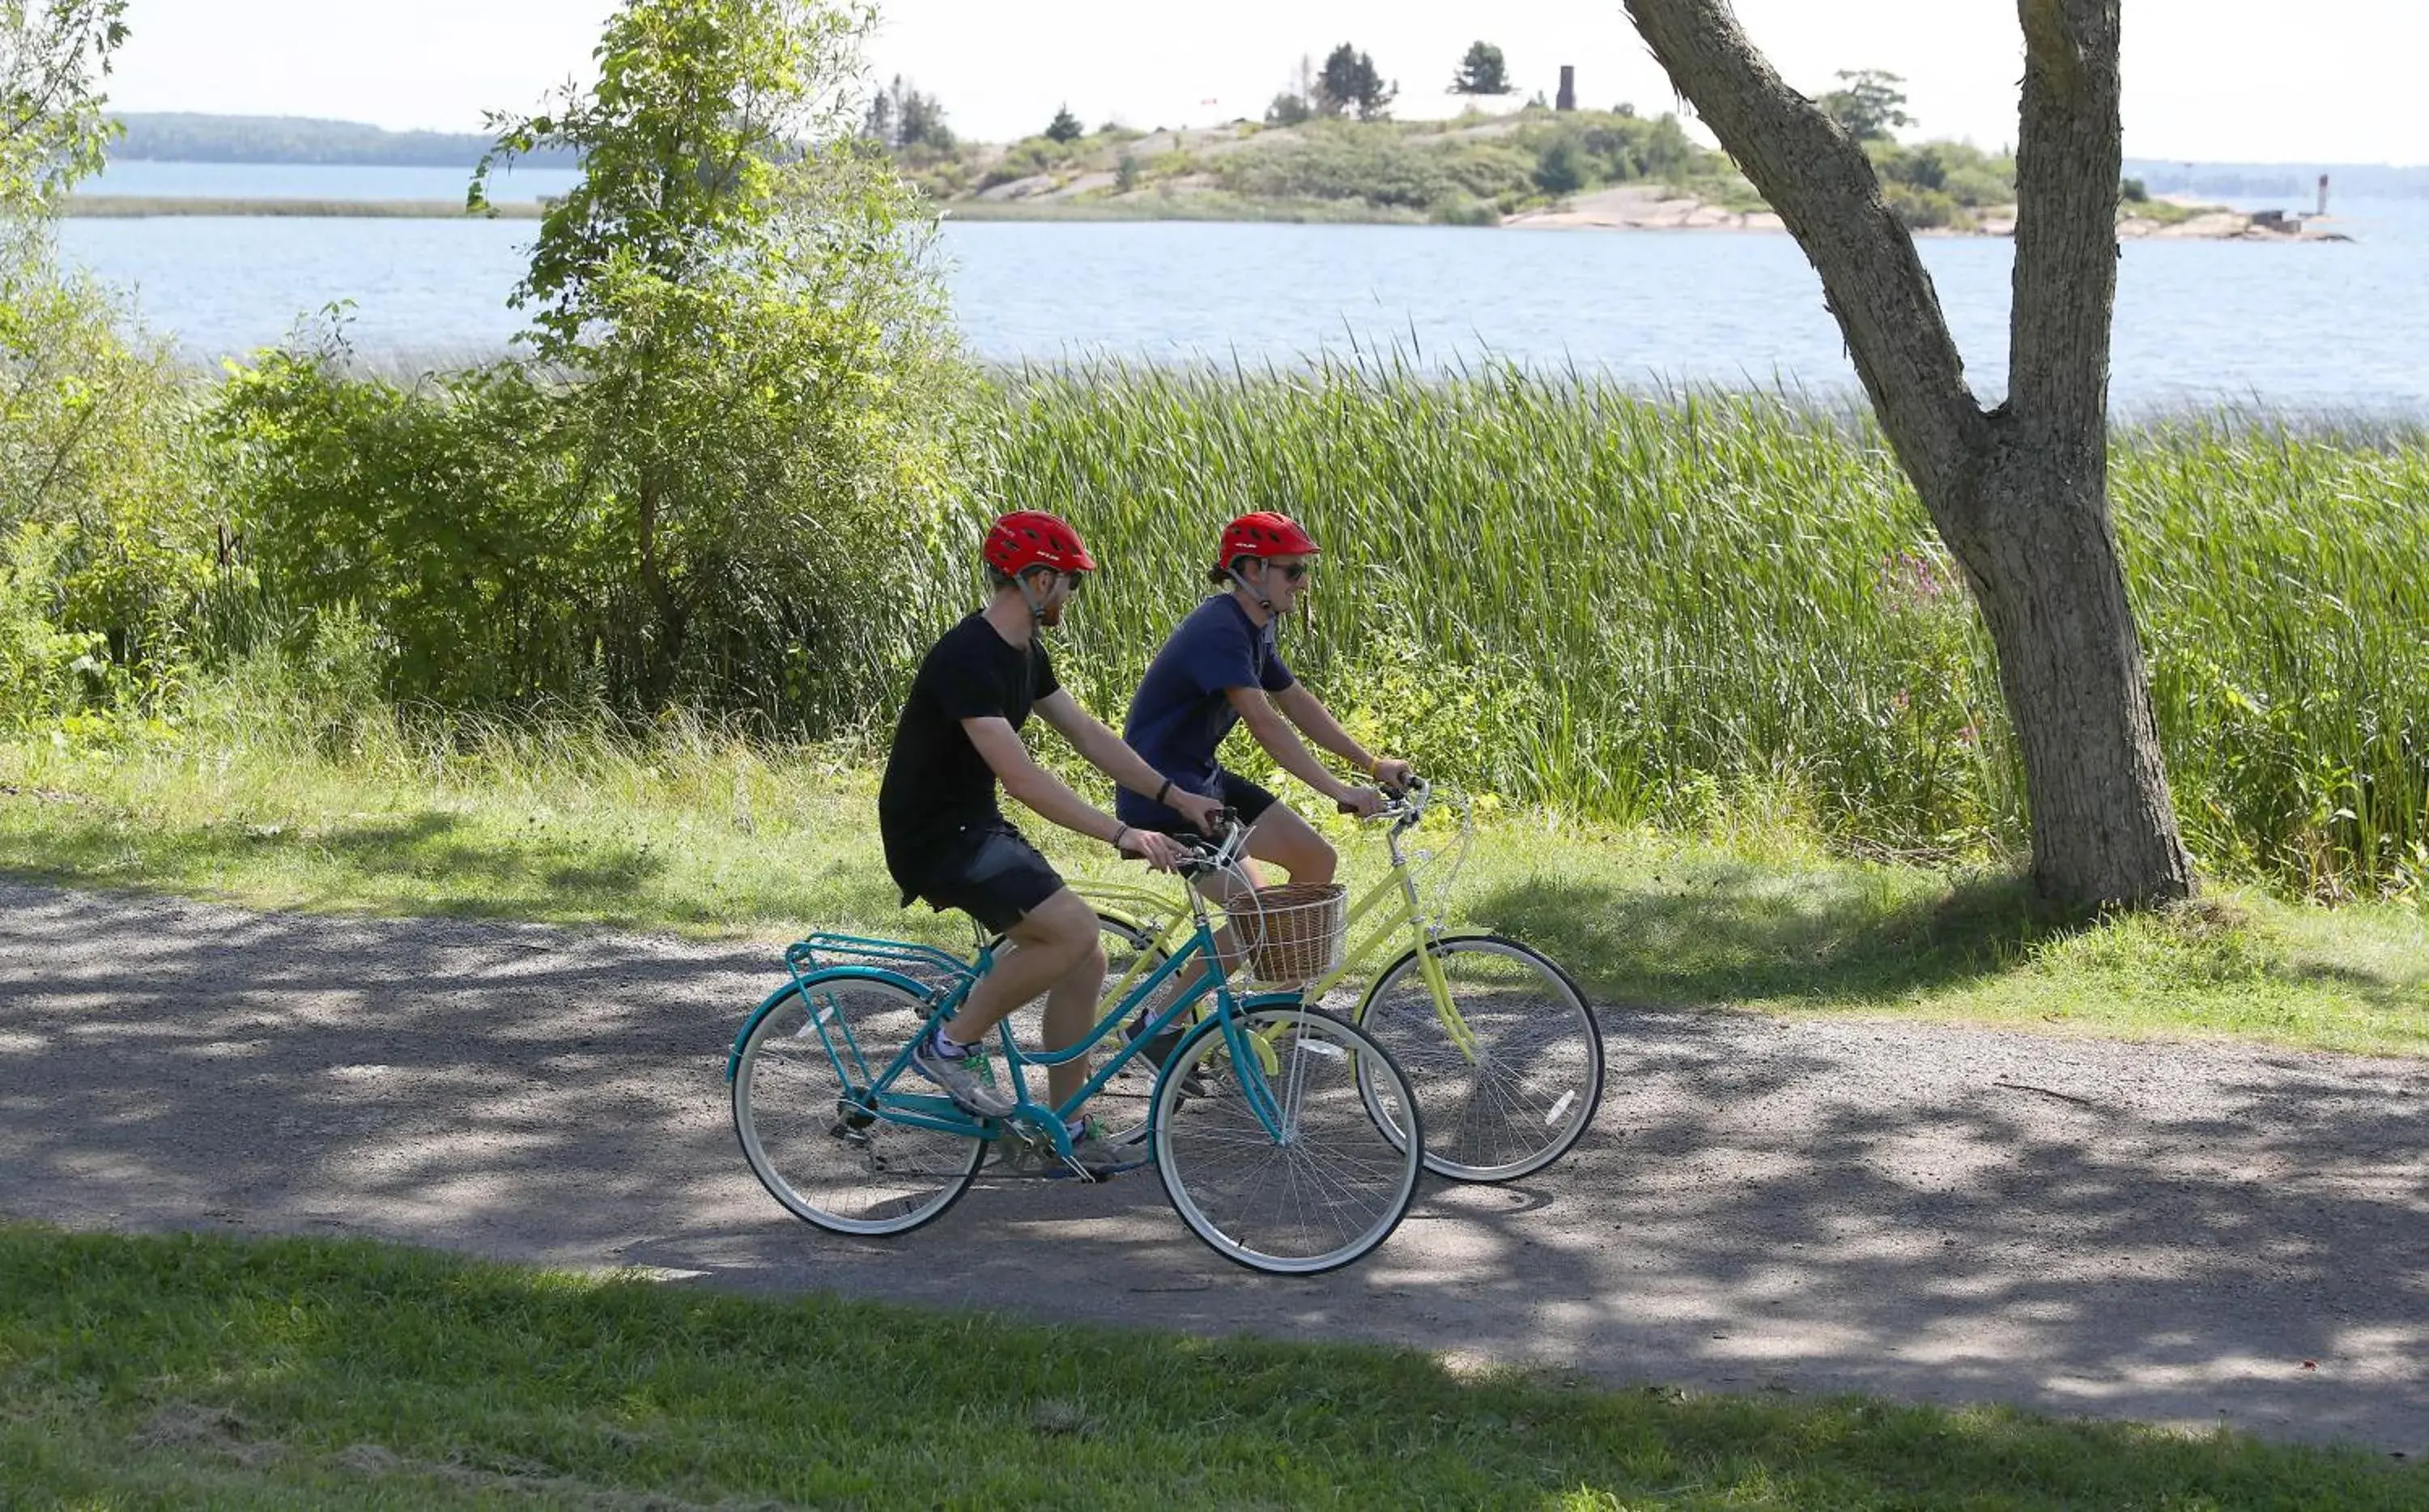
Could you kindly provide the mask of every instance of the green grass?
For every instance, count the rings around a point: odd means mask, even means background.
[[[1056,647],[1066,681],[1116,717],[1157,646],[1198,598],[1220,523],[1245,509],[1285,508],[1326,543],[1308,618],[1284,632],[1292,665],[1366,737],[1515,807],[1547,806],[1612,826],[1705,830],[1746,790],[1782,795],[1799,825],[1851,851],[1966,863],[2020,853],[2028,837],[2016,746],[1972,596],[1869,419],[1790,394],[1634,391],[1606,377],[1485,363],[1442,374],[1397,350],[1267,370],[1107,366],[988,373],[934,397],[954,428],[934,513],[871,537],[879,556],[802,609],[789,588],[728,595],[674,671],[679,699],[820,739],[892,710],[933,637],[979,598],[977,543],[997,509],[1037,506],[1070,516],[1105,566]],[[2111,438],[2112,502],[2177,814],[2196,860],[2211,877],[2334,902],[2429,890],[2429,427],[2202,412],[2121,427]],[[640,696],[641,642],[574,583],[595,573],[547,573],[564,482],[529,457],[527,416],[467,397],[517,386],[395,384],[376,396],[326,388],[290,364],[241,410],[288,437],[238,456],[179,445],[241,521],[269,587],[220,567],[207,515],[69,541],[52,568],[1,566],[0,656],[48,673],[0,683],[0,710],[38,710],[88,698],[77,642],[48,634],[46,615],[167,655],[110,672],[115,689],[175,682],[245,647],[350,629],[363,702],[391,691],[468,701]],[[432,479],[473,480],[457,509],[431,505]],[[594,567],[616,581],[635,567],[598,535]],[[111,493],[175,495],[174,470]],[[439,527],[460,516],[489,521],[460,541]],[[332,455],[365,463],[322,478]]]
[[[577,724],[492,724],[409,735],[385,716],[311,728],[298,710],[265,716],[225,708],[179,731],[133,735],[93,725],[0,744],[0,871],[78,885],[161,890],[280,909],[495,917],[787,939],[818,926],[966,944],[956,917],[898,909],[873,831],[875,774],[854,750],[771,748],[675,724],[638,743]],[[2047,913],[2009,871],[1945,870],[1833,855],[1783,806],[1748,788],[1694,834],[1588,825],[1556,814],[1498,809],[1482,824],[1453,899],[1460,919],[1529,939],[1566,963],[1602,999],[1628,1005],[1893,1015],[2125,1035],[2235,1035],[2303,1047],[2429,1054],[2429,913],[2419,900],[2324,908],[2227,888],[2188,911],[2089,923]],[[1074,877],[1139,879],[1102,849],[1032,821],[1027,827]],[[1356,879],[1373,875],[1378,846],[1331,820]]]
[[[745,1506],[1611,1508],[1616,1507],[2416,1507],[2429,1489],[2422,1472],[2350,1451],[2265,1445],[2241,1437],[2060,1422],[1993,1407],[1948,1411],[1863,1400],[1703,1397],[1658,1388],[1613,1391],[1546,1374],[1461,1372],[1416,1353],[1053,1327],[818,1297],[779,1303],[482,1265],[363,1243],[80,1236],[0,1226],[0,1504],[11,1506]]]
[[[2412,906],[2294,906],[2253,890],[2217,890],[2201,903],[2162,912],[2087,922],[2047,911],[2014,874],[1998,871],[1946,872],[1810,858],[1757,862],[1713,850],[1694,851],[1637,837],[1613,839],[1606,859],[1565,846],[1544,854],[1524,875],[1506,873],[1465,900],[1471,918],[1545,947],[1612,1002],[1680,1007],[1731,1003],[1776,1012],[1894,1014],[2043,1031],[2082,1031],[2123,1036],[2227,1036],[2319,1049],[2416,1055],[2429,1052],[2429,919]]]
[[[1793,792],[1808,825],[1853,846],[1947,859],[2018,851],[2026,833],[2020,773],[1986,638],[1965,585],[1870,420],[1761,393],[1635,393],[1600,377],[1486,367],[1429,378],[1397,352],[1292,372],[1099,367],[1014,374],[983,431],[981,508],[1037,507],[1067,514],[1107,565],[1069,633],[1071,678],[1115,708],[1197,594],[1220,521],[1246,509],[1284,508],[1326,546],[1310,619],[1285,635],[1292,664],[1363,731],[1512,803],[1547,803],[1615,825],[1705,826],[1733,789],[1751,783]],[[2187,839],[2210,874],[2329,898],[2404,892],[2429,883],[2429,548],[2418,502],[2429,494],[2429,435],[2417,426],[2289,423],[2222,414],[2177,417],[2118,432],[2111,455],[2113,509],[2152,676],[2156,720]],[[924,581],[967,575],[963,532],[937,535]]]

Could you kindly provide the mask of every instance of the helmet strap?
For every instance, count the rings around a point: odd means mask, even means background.
[[[1226,564],[1225,571],[1234,583],[1247,592],[1271,618],[1278,617],[1278,612],[1273,602],[1260,587],[1248,582],[1233,564]],[[1256,558],[1262,563],[1264,558]]]
[[[1033,593],[1030,583],[1031,576],[1041,568],[1032,567],[1016,575],[1014,581],[1028,609],[1033,625],[1042,624],[1046,607],[1043,596]]]

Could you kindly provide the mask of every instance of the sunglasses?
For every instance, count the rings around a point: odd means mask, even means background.
[[[1312,569],[1311,564],[1302,562],[1286,565],[1267,564],[1268,569],[1281,572],[1286,580],[1294,583],[1300,583],[1307,578]]]

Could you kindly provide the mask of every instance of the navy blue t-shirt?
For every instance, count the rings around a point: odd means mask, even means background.
[[[1258,628],[1232,594],[1212,596],[1186,616],[1157,654],[1131,704],[1124,731],[1125,741],[1152,767],[1181,788],[1211,797],[1220,797],[1216,751],[1239,715],[1225,694],[1227,689],[1255,687],[1275,694],[1293,686],[1294,677],[1278,654],[1273,621]],[[1166,828],[1181,822],[1174,811],[1125,789],[1117,796],[1116,815],[1125,823],[1143,828]]]

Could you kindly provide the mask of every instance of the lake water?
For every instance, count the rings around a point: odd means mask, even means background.
[[[1545,367],[1573,365],[1646,383],[1710,382],[1835,387],[1854,379],[1814,275],[1787,236],[1725,233],[1615,233],[1203,223],[949,222],[943,239],[960,329],[977,356],[1001,362],[1092,357],[1291,364],[1313,353],[1395,347],[1434,367],[1494,353]],[[2123,248],[2112,395],[2125,408],[2211,402],[2429,414],[2429,200],[2339,205],[2353,244],[2132,242]],[[299,315],[351,300],[355,350],[401,365],[497,353],[523,324],[504,300],[521,271],[534,223],[285,218],[159,218],[63,222],[66,249],[100,275],[130,288],[145,319],[200,359],[282,340]],[[461,171],[127,163],[114,166],[95,192],[444,199],[463,192]],[[1991,238],[1925,238],[1922,251],[1978,390],[1993,398],[2003,381],[2012,244]],[[570,173],[524,174],[520,192],[558,193]]]

